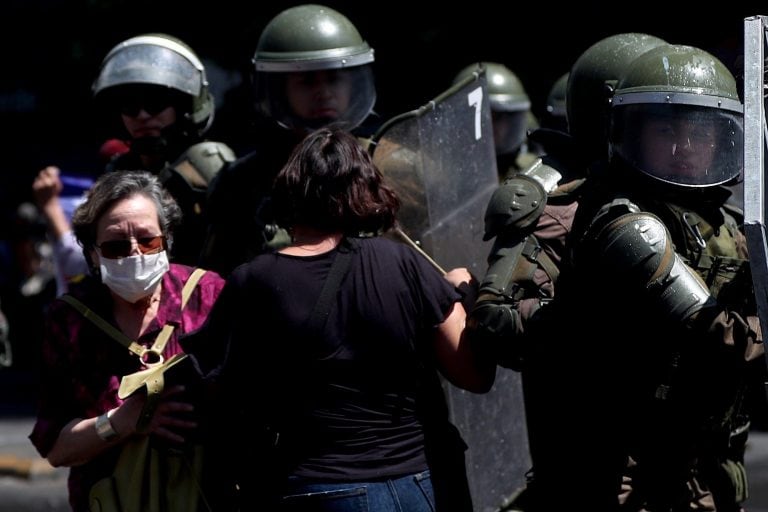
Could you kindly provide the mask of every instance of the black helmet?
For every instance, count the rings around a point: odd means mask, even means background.
[[[163,34],[145,34],[127,39],[112,48],[103,60],[99,73],[92,86],[93,95],[98,100],[115,101],[117,97],[131,90],[136,91],[148,88],[160,88],[164,91],[170,91],[180,99],[179,106],[186,125],[183,131],[191,135],[202,136],[210,126],[213,120],[215,105],[213,98],[208,88],[208,82],[204,66],[193,50],[186,44],[174,37]]]
[[[729,70],[714,56],[696,47],[677,45],[663,45],[641,55],[628,68],[617,84],[612,101],[610,146],[612,155],[618,156],[633,168],[659,181],[685,187],[704,187],[722,184],[738,176],[742,169],[743,159],[743,111],[735,79]]]
[[[254,82],[256,105],[259,110],[285,127],[298,130],[310,130],[332,123],[339,123],[347,129],[355,128],[371,113],[376,97],[372,66],[374,51],[362,38],[355,26],[343,14],[323,5],[307,4],[286,9],[273,18],[262,32],[252,61],[255,68]],[[295,82],[309,88],[313,87],[346,85],[349,98],[345,105],[333,104],[312,106],[318,110],[305,116],[289,101],[288,88]]]
[[[494,138],[497,155],[513,153],[519,149],[525,141],[528,128],[534,129],[538,122],[530,111],[531,103],[520,79],[508,68],[502,64],[494,62],[481,62],[464,67],[453,80],[454,85],[478,70],[478,66],[484,67],[486,71],[487,91],[493,118]]]
[[[571,68],[566,89],[566,105],[568,129],[589,162],[607,159],[608,109],[610,94],[605,82],[617,80],[624,70],[635,58],[649,50],[665,43],[663,39],[642,33],[620,33],[605,38],[595,43],[580,55]]]

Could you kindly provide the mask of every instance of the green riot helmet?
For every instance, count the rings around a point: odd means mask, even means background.
[[[633,59],[651,49],[666,43],[663,39],[641,33],[620,33],[605,38],[595,43],[580,55],[571,68],[566,89],[566,115],[569,132],[575,139],[588,163],[606,159],[608,154],[607,139],[608,132],[609,92],[606,82],[617,80],[625,68]]]
[[[132,96],[163,95],[173,100],[172,104],[178,108],[177,113],[184,121],[182,131],[188,135],[200,137],[207,131],[213,120],[215,109],[214,99],[208,88],[208,81],[204,66],[193,50],[180,40],[166,34],[145,34],[130,38],[113,47],[102,61],[99,73],[92,86],[94,98],[113,106]]]
[[[301,132],[309,131],[332,123],[339,124],[346,129],[352,129],[359,125],[372,111],[376,98],[373,70],[374,52],[355,27],[344,15],[326,6],[307,4],[286,9],[273,18],[262,31],[252,62],[254,66],[254,92],[257,109],[284,127]]]
[[[486,71],[487,90],[493,121],[494,139],[497,156],[516,152],[524,143],[531,118],[530,113],[531,102],[519,78],[508,68],[502,64],[493,62],[481,62],[466,67],[459,72],[453,81],[454,85],[478,70],[478,66],[484,67]]]
[[[564,132],[568,131],[567,127],[566,110],[566,92],[569,73],[565,73],[556,80],[549,91],[546,102],[545,114],[542,119],[542,127],[552,129]]]
[[[645,53],[632,63],[617,83],[611,105],[611,131],[610,144],[611,154],[638,171],[661,182],[689,188],[714,186],[730,181],[740,174],[743,165],[743,110],[734,76],[716,57],[698,48],[679,45],[663,45]]]

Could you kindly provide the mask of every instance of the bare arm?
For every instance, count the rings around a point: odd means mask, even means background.
[[[38,207],[46,218],[51,233],[55,240],[58,240],[71,229],[59,199],[63,186],[59,177],[59,168],[54,166],[48,166],[40,171],[34,181],[32,187],[35,200]]]
[[[463,335],[466,322],[466,313],[461,303],[455,303],[452,309],[443,322],[437,326],[434,341],[437,360],[444,376],[453,384],[463,389],[477,393],[484,393],[490,390],[495,380],[496,362],[490,355],[483,353],[482,346],[475,346]],[[457,286],[464,282],[469,282],[471,276],[466,269],[455,269],[448,272],[445,277],[448,281]]]
[[[164,392],[146,432],[140,435],[135,428],[145,402],[146,396],[137,393],[125,400],[122,405],[114,409],[110,416],[110,423],[117,434],[116,438],[106,441],[97,434],[96,427],[97,418],[74,419],[63,428],[47,457],[50,464],[56,467],[63,466],[76,466],[86,463],[107,449],[125,442],[133,436],[153,434],[174,443],[183,443],[185,439],[178,430],[197,428],[196,422],[181,418],[177,414],[190,412],[194,409],[191,404],[178,400],[177,396],[184,391],[184,386],[174,386]]]

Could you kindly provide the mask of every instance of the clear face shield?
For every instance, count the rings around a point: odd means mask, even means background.
[[[495,150],[497,155],[502,155],[516,152],[522,145],[525,141],[527,133],[528,121],[528,110],[506,111],[492,110],[492,118]]]
[[[613,134],[612,151],[620,156],[633,167],[647,175],[662,182],[687,187],[707,187],[725,183],[737,177],[743,169],[743,116],[738,112],[698,105],[637,103],[629,105],[615,107],[613,113]]]
[[[294,72],[274,72],[258,71],[255,78],[255,95],[258,108],[281,125],[291,130],[308,132],[335,122],[345,129],[350,130],[360,125],[372,111],[376,98],[376,94],[372,68],[369,64],[350,68],[328,69]]]

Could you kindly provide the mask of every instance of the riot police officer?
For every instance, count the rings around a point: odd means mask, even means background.
[[[742,166],[742,109],[733,75],[713,55],[695,47],[663,44],[647,51],[633,60],[614,84],[608,127],[609,162],[591,177],[588,192],[581,197],[573,227],[567,261],[563,266],[554,300],[529,327],[549,341],[547,348],[534,347],[528,374],[539,389],[536,398],[548,406],[537,407],[536,436],[545,436],[553,458],[541,457],[534,462],[542,502],[547,507],[579,504],[601,510],[725,510],[736,507],[747,478],[729,451],[733,446],[732,433],[744,430],[742,405],[750,360],[762,359],[762,343],[743,236],[733,212],[726,208],[727,184],[737,178]],[[731,497],[717,487],[729,479]]]
[[[182,208],[183,220],[170,245],[173,261],[193,265],[197,264],[205,230],[205,203],[208,183],[225,162],[235,158],[227,144],[203,140],[204,135],[213,122],[215,107],[203,63],[189,46],[171,35],[152,33],[129,38],[114,46],[104,58],[92,87],[94,102],[107,128],[105,135],[124,142],[107,162],[106,171],[125,170],[146,170],[157,174]],[[57,270],[62,276],[62,283],[88,271],[80,247],[75,241],[58,196],[63,188],[57,167],[50,166],[40,171],[33,185],[38,205],[46,216],[54,239]],[[62,293],[66,285],[60,284]]]
[[[580,127],[590,121],[595,130],[579,130],[573,135],[549,128],[536,130],[529,134],[544,146],[546,154],[533,165],[506,179],[492,197],[486,211],[486,237],[496,239],[488,259],[489,266],[481,284],[479,299],[468,320],[468,336],[480,337],[496,347],[499,364],[522,372],[528,426],[529,446],[534,467],[526,489],[511,506],[515,510],[534,510],[540,505],[536,485],[537,465],[557,464],[558,454],[552,450],[548,429],[562,426],[551,422],[545,392],[551,383],[538,377],[536,351],[545,357],[547,348],[552,346],[549,334],[533,335],[528,333],[528,322],[535,323],[540,309],[548,304],[555,295],[563,258],[566,258],[574,216],[590,168],[604,166],[607,156],[607,99],[603,82],[617,79],[630,61],[642,53],[665,42],[648,34],[622,33],[607,37],[591,45],[577,60],[570,71],[563,103],[576,102],[576,106],[567,110],[567,118]]]
[[[215,105],[203,63],[189,46],[175,37],[164,34],[143,34],[126,40],[113,47],[103,60],[97,77],[92,86],[95,101],[116,123],[118,137],[129,141],[129,151],[116,155],[108,165],[107,170],[145,169],[158,174],[163,184],[176,199],[183,211],[182,225],[176,230],[171,248],[173,261],[197,265],[207,223],[205,213],[208,184],[226,161],[234,160],[234,154],[226,144],[202,139],[214,120]]]
[[[578,57],[569,73],[566,90],[567,119],[578,128],[573,134],[541,127],[530,134],[547,147],[547,153],[538,161],[505,180],[491,198],[485,216],[486,239],[497,238],[488,260],[489,268],[481,286],[483,293],[468,322],[473,335],[487,336],[490,342],[498,344],[500,361],[504,366],[519,367],[524,350],[514,334],[523,328],[518,314],[525,312],[524,319],[553,297],[561,259],[565,256],[568,236],[585,179],[591,168],[605,165],[608,153],[607,130],[608,99],[604,83],[618,78],[630,61],[642,53],[664,43],[662,39],[643,33],[620,33],[605,38],[593,44]]]
[[[743,464],[743,450],[748,428],[748,413],[743,404],[748,383],[744,378],[756,364],[764,362],[749,343],[761,339],[757,323],[750,327],[755,314],[749,273],[744,239],[739,227],[742,223],[741,212],[729,206],[730,186],[737,180],[743,167],[742,108],[733,77],[720,62],[701,50],[683,46],[668,46],[643,56],[620,81],[612,99],[610,136],[613,174],[607,181],[626,172],[638,184],[636,205],[648,212],[645,216],[663,224],[679,258],[705,285],[700,314],[715,326],[719,322],[733,326],[734,349],[729,350],[717,345],[712,356],[724,358],[717,362],[704,359],[713,375],[706,378],[694,372],[692,382],[682,382],[679,387],[691,386],[690,417],[704,420],[692,434],[697,461],[689,487],[702,490],[687,499],[721,510],[738,510],[746,497],[746,476]],[[634,485],[627,500],[660,501],[654,466],[655,460],[641,449],[631,457],[638,463],[632,470]],[[677,301],[661,301],[686,324],[696,323],[695,313],[674,311]],[[679,351],[681,376],[693,359],[683,347]],[[659,390],[687,398],[672,382]],[[707,330],[702,334],[697,333],[699,342],[706,340]],[[674,276],[677,283],[686,280],[681,276]],[[674,402],[674,396],[658,399]],[[623,190],[615,196],[629,197]],[[644,459],[650,459],[648,466],[643,467]],[[619,224],[627,217],[619,215]]]
[[[272,180],[285,162],[293,147],[310,131],[333,123],[361,135],[373,133],[368,124],[375,116],[373,109],[376,98],[373,72],[374,52],[349,19],[339,12],[323,5],[307,4],[288,8],[269,21],[260,36],[253,59],[254,72],[253,91],[255,105],[260,116],[260,134],[253,150],[229,166],[218,177],[210,195],[211,221],[203,260],[204,264],[224,274],[268,248],[286,244],[289,236],[273,224],[269,210],[269,192]]]

